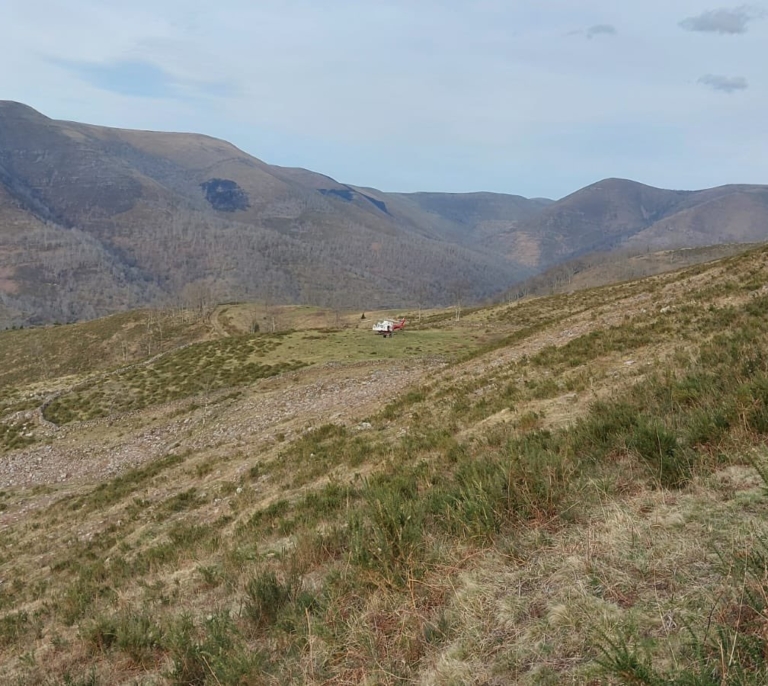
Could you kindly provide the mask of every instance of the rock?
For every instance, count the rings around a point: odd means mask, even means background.
[[[371,423],[369,422],[361,422],[357,427],[358,430],[362,431],[366,430],[370,430],[373,428]]]

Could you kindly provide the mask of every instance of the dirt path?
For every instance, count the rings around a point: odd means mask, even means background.
[[[220,317],[227,310],[229,306],[220,305],[215,307],[209,316],[208,320],[213,333],[219,338],[228,338],[231,334],[221,322]]]

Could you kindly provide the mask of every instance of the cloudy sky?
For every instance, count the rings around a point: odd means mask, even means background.
[[[0,0],[0,43],[3,47],[0,98],[24,102],[52,117],[120,127],[201,132],[226,139],[269,163],[312,168],[344,182],[390,190],[495,191],[558,198],[601,178],[619,176],[669,188],[699,188],[734,182],[768,183],[768,13],[765,5],[714,5],[697,0],[253,0],[67,0]]]

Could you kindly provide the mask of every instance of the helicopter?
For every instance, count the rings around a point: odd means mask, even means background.
[[[372,330],[375,333],[387,337],[387,336],[391,337],[395,332],[404,330],[406,323],[406,319],[402,318],[399,322],[392,320],[386,319],[378,321],[377,323],[373,325]]]

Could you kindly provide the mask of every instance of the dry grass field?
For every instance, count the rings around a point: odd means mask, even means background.
[[[203,318],[144,311],[84,324],[0,332],[0,682],[21,686],[335,684],[501,685],[506,684],[765,685],[768,674],[768,248],[637,281],[467,311],[458,322],[447,312],[389,312],[409,316],[410,328],[388,340],[372,335],[370,326],[382,313],[344,313],[243,304],[220,306]]]

